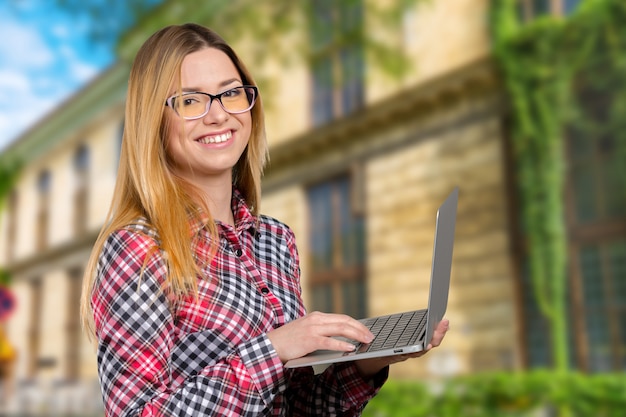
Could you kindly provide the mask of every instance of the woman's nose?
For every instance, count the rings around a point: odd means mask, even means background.
[[[208,124],[213,123],[221,123],[229,119],[229,113],[225,111],[218,99],[212,98],[208,105],[210,107],[205,115],[204,114],[203,121]]]

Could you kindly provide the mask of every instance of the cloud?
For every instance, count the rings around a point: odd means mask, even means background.
[[[72,75],[78,80],[82,82],[86,82],[92,79],[100,72],[100,68],[96,66],[92,65],[80,61],[76,61],[71,64],[70,69]]]
[[[28,126],[32,125],[46,113],[53,109],[58,100],[56,95],[47,96],[39,94],[33,87],[33,83],[24,73],[17,70],[5,70],[0,70],[0,96],[4,98],[0,104],[0,149],[2,149]]]
[[[29,81],[22,71],[18,71],[4,70],[0,70],[0,95],[6,98],[8,102],[12,101],[9,98],[29,88]]]
[[[54,106],[55,97],[42,96],[35,91],[34,75],[44,73],[53,66],[55,61],[55,56],[41,33],[26,24],[10,20],[0,19],[0,97],[4,97],[0,104],[0,150],[4,147],[29,125],[33,123]]]
[[[34,125],[40,119],[42,115],[52,111],[58,102],[57,98],[45,97],[34,97],[31,95],[23,94],[14,98],[11,103],[12,108],[8,108],[4,106],[0,107],[0,131],[2,131],[2,136],[0,136],[0,151],[8,146],[15,139],[27,129],[27,127]]]
[[[60,39],[66,39],[70,37],[70,33],[69,26],[65,24],[56,24],[51,27],[51,33]]]
[[[110,51],[98,49],[85,38],[85,32],[80,30],[81,23],[61,11],[54,6],[29,8],[29,2],[24,2],[20,9],[22,13],[9,13],[5,3],[0,2],[0,97],[4,97],[0,102],[0,151],[32,125],[44,117],[72,93],[91,81],[112,58]]]
[[[0,97],[4,98],[0,104],[0,150],[6,146],[30,126],[39,120],[81,83],[87,81],[97,72],[97,68],[82,62],[69,45],[61,52],[50,45],[43,32],[35,30],[29,24],[5,20],[0,22]],[[63,25],[55,25],[59,28]]]
[[[40,33],[26,25],[21,25],[11,21],[0,21],[1,30],[0,43],[0,63],[5,64],[10,63],[11,66],[22,67],[26,69],[35,68],[41,68],[51,64],[54,60],[54,56]]]

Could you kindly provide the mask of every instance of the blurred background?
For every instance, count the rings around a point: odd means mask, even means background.
[[[60,0],[56,1],[8,0],[0,4],[0,114],[0,413],[6,415],[103,416],[94,351],[80,328],[78,304],[84,267],[111,200],[123,131],[126,84],[134,53],[149,35],[165,25],[193,21],[213,28],[233,46],[257,80],[266,114],[270,161],[263,179],[262,211],[290,225],[296,234],[301,259],[303,292],[308,310],[346,313],[359,318],[421,307],[427,302],[436,209],[456,185],[460,191],[448,311],[451,329],[442,345],[422,358],[393,366],[388,384],[366,408],[365,416],[480,416],[485,415],[618,416],[626,405],[623,372],[626,368],[626,40],[626,5],[620,0],[300,0],[205,2],[186,0]]]

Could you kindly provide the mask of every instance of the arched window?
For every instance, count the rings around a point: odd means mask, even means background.
[[[66,356],[64,373],[67,380],[73,382],[77,381],[80,375],[80,371],[81,357],[80,353],[81,349],[81,335],[80,314],[79,310],[83,271],[83,267],[72,267],[67,272],[68,285],[66,309],[67,307],[66,338],[67,341],[65,355]]]
[[[365,222],[363,210],[362,194],[359,189],[360,185],[359,170],[355,169],[351,172],[308,187],[307,198],[309,207],[311,276],[309,284],[312,297],[309,309],[326,312],[343,313],[358,318],[366,317],[368,307],[366,303],[365,248]]]
[[[48,243],[49,215],[50,193],[52,176],[49,170],[46,169],[41,171],[37,180],[38,202],[36,237],[36,244],[37,250],[42,250],[46,248]]]
[[[90,155],[89,148],[82,143],[77,149],[74,156],[73,165],[76,182],[76,186],[74,192],[74,231],[77,236],[85,232],[87,223],[88,182],[89,177]]]
[[[562,16],[566,16],[574,12],[582,0],[519,0],[518,6],[520,15],[524,21],[529,21],[541,16],[545,15]]]
[[[38,362],[41,351],[42,340],[41,337],[43,320],[42,319],[43,286],[41,277],[37,277],[29,282],[29,301],[28,305],[30,309],[30,317],[28,327],[28,337],[26,354],[27,378],[34,379],[37,375]]]
[[[76,151],[74,159],[74,167],[75,171],[80,173],[88,171],[89,161],[89,150],[85,144],[81,144]]]
[[[348,2],[317,1],[312,3],[310,42],[313,51],[311,70],[312,83],[311,88],[311,98],[312,122],[315,127],[329,122],[335,118],[345,116],[363,107],[365,93],[364,86],[365,68],[363,47],[358,41],[363,30],[364,16],[362,0],[353,0]]]
[[[7,233],[7,250],[6,255],[8,261],[12,261],[14,256],[15,243],[17,236],[18,212],[18,207],[19,195],[16,189],[12,189],[10,193],[8,198],[7,211],[8,226]]]

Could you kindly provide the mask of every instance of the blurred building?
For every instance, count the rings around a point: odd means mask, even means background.
[[[359,318],[421,307],[427,301],[436,209],[455,185],[461,188],[448,310],[451,328],[444,345],[422,358],[392,368],[393,378],[433,378],[489,370],[508,370],[550,364],[549,340],[524,269],[525,252],[508,138],[509,113],[503,86],[491,56],[487,0],[442,0],[420,3],[405,10],[401,27],[377,27],[365,2],[314,2],[314,13],[328,25],[345,29],[365,25],[394,41],[414,67],[405,76],[389,77],[359,43],[334,43],[334,38],[320,33],[297,33],[283,39],[287,47],[310,38],[319,51],[312,59],[287,65],[270,60],[256,69],[250,62],[260,42],[248,39],[234,45],[257,78],[269,81],[265,98],[270,158],[263,185],[262,211],[289,224],[295,230],[300,252],[305,300],[309,310],[343,312]],[[123,59],[19,138],[5,153],[24,158],[26,165],[2,214],[0,228],[0,264],[10,272],[18,306],[5,328],[18,353],[11,377],[11,404],[23,410],[100,410],[94,349],[80,330],[78,308],[82,274],[90,249],[104,220],[113,191],[123,126],[124,100],[129,67]],[[624,312],[598,308],[618,294],[626,299],[626,287],[617,281],[625,273],[626,243],[623,237],[624,215],[607,215],[600,202],[586,200],[573,170],[568,181],[568,217],[573,345],[573,366],[595,372],[626,367]],[[603,166],[602,148],[592,148],[583,154],[575,149],[569,154],[572,166],[597,173]],[[152,30],[147,23],[134,30],[126,43],[141,43]],[[599,179],[592,186],[610,195],[609,187]],[[156,13],[173,12],[175,2],[170,2]],[[526,14],[532,12],[531,2],[524,2]],[[553,7],[555,14],[569,11]],[[587,322],[580,315],[592,313]]]

